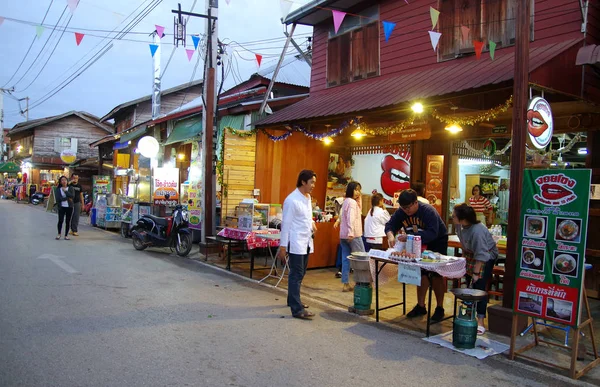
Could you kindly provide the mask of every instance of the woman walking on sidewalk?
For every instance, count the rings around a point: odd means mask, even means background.
[[[72,187],[68,187],[68,181],[66,176],[60,176],[58,185],[55,189],[54,194],[58,209],[58,225],[57,223],[58,234],[55,239],[58,240],[61,238],[62,225],[66,217],[65,234],[64,240],[69,240],[68,234],[70,229],[70,225],[73,209],[73,201],[74,195]]]

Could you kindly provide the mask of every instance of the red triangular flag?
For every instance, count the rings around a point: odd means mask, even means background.
[[[84,34],[75,32],[76,43],[78,47],[79,46],[84,36]]]
[[[255,55],[258,65],[258,67],[260,67],[262,59],[262,55],[256,54]]]
[[[484,42],[480,41],[473,41],[473,43],[475,50],[477,60],[479,60],[481,56],[482,51],[484,46]]]

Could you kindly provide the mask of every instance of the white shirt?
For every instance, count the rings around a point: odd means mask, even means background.
[[[59,190],[61,195],[63,199],[66,198],[66,194],[62,187]],[[61,201],[61,207],[69,207],[69,205],[68,201]]]
[[[373,215],[371,215],[371,211],[369,210],[365,219],[364,228],[364,235],[369,243],[382,243],[385,236],[385,224],[389,221],[391,217],[389,213],[384,209],[380,207],[374,207],[373,211]]]
[[[289,253],[303,255],[307,254],[307,250],[310,246],[310,253],[314,252],[314,248],[312,236],[312,228],[313,224],[311,199],[310,195],[305,196],[296,188],[285,200],[283,206],[283,215],[281,227],[281,232],[280,245],[287,248]]]

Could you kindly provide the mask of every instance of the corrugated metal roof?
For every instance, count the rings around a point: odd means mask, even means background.
[[[284,59],[276,80],[278,83],[282,83],[305,87],[310,87],[310,83],[311,67],[303,58],[294,56]],[[270,80],[272,80],[276,68],[276,64],[266,67],[258,72],[259,75]]]
[[[408,101],[433,97],[512,80],[514,72],[514,50],[503,52],[497,53],[495,61],[486,60],[460,59],[437,64],[424,69],[398,75],[380,77],[331,88],[312,94],[306,99],[288,107],[256,123],[257,126],[265,126],[295,122],[302,120],[355,113],[399,104]],[[578,38],[556,43],[530,48],[530,72],[534,70],[581,40]]]

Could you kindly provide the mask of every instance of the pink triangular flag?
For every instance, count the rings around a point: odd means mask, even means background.
[[[434,50],[435,51],[436,51],[438,43],[442,34],[437,32],[432,31],[428,31],[430,36],[432,46]]]
[[[336,34],[337,33],[346,15],[346,13],[341,11],[333,10],[332,10],[334,26],[334,30]]]
[[[230,0],[225,0],[225,1],[227,4],[228,6],[230,4]]]
[[[84,36],[84,34],[75,32],[76,43],[78,47],[79,46]]]
[[[165,28],[165,27],[157,25],[155,25],[156,31],[160,39],[161,37],[162,39]]]
[[[5,18],[0,16],[0,25],[2,25],[5,19]]]
[[[258,65],[258,67],[260,67],[262,59],[262,55],[256,54],[255,55]]]
[[[474,39],[473,44],[473,45],[475,49],[476,59],[479,60],[481,56],[484,45],[484,42],[480,41],[475,41]]]
[[[465,26],[461,26],[462,35],[464,43],[468,41],[469,31],[470,33],[470,28]]]
[[[186,53],[188,58],[188,62],[189,60],[190,62],[193,55],[195,50],[187,49],[186,48]]]
[[[73,13],[77,7],[79,2],[79,0],[67,0],[67,3],[70,10]]]

